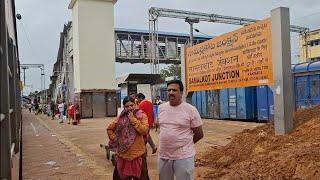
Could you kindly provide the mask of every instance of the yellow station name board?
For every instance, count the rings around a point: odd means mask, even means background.
[[[207,41],[185,49],[186,81],[187,91],[189,92],[193,91],[230,88],[263,85],[270,85],[273,83],[272,66],[272,53],[271,30],[271,18],[262,20],[234,31],[219,36]]]

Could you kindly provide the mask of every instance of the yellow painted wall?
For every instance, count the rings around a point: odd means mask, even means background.
[[[309,59],[317,57],[320,57],[320,43],[319,41],[319,45],[311,46],[310,43],[311,41],[316,40],[320,40],[320,29],[317,30],[313,31],[312,31],[307,34],[301,35],[300,36],[299,42],[300,54],[300,62],[306,62],[308,58]],[[307,46],[306,44],[307,41]]]

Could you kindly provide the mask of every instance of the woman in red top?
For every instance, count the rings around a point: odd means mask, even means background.
[[[72,122],[74,117],[74,110],[75,112],[74,108],[74,104],[73,106],[71,102],[70,102],[67,109],[68,120],[68,124],[70,124],[71,120]]]
[[[144,111],[147,115],[148,119],[149,129],[153,128],[154,119],[153,114],[153,104],[149,101],[145,99],[145,95],[141,93],[139,93],[137,94],[137,98],[139,105],[138,104],[139,110],[140,110]],[[157,152],[157,148],[153,141],[153,140],[149,133],[148,134],[146,138],[147,143],[148,142],[152,149],[152,154],[155,154]]]

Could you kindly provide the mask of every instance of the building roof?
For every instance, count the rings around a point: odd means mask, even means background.
[[[320,61],[312,61],[310,62],[300,63],[295,65],[292,67],[293,73],[303,73],[315,71],[320,71]]]
[[[131,33],[144,34],[149,35],[149,30],[132,29],[128,28],[115,28],[115,32],[119,33],[123,32],[124,33]],[[189,38],[190,36],[191,35],[186,33],[182,33],[170,32],[158,31],[158,35],[170,36],[175,37],[184,37]],[[210,39],[214,37],[202,35],[196,34],[195,33],[194,38],[197,38]]]
[[[315,30],[311,30],[307,33],[319,32],[320,30],[320,29],[313,29]]]
[[[77,0],[71,0],[69,5],[68,8],[69,9],[73,9],[74,6]],[[113,2],[114,4],[118,1],[116,0],[104,0],[102,1]]]
[[[162,80],[160,74],[128,74],[124,76],[117,79],[116,82],[118,85],[118,86],[122,84],[128,83],[139,84],[157,84],[162,82]]]

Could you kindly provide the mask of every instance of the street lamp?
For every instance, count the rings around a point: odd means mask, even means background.
[[[44,101],[46,105],[47,103],[47,93],[45,85],[45,75],[44,70],[45,69],[41,68],[41,78],[43,76],[42,80],[43,78],[43,92],[42,92],[44,96]]]
[[[16,18],[19,20],[23,19],[22,18],[21,14],[16,14]]]
[[[213,37],[200,31],[198,30],[200,29],[194,28],[195,31],[209,37]]]
[[[193,43],[193,28],[194,30],[193,25],[195,23],[199,23],[199,18],[191,18],[187,17],[185,20],[185,22],[189,23],[190,25],[190,44],[192,47]]]
[[[23,83],[22,94],[22,98],[24,95],[24,91],[23,90],[26,85],[25,76],[25,70],[29,68],[27,67],[22,67],[23,71]]]

